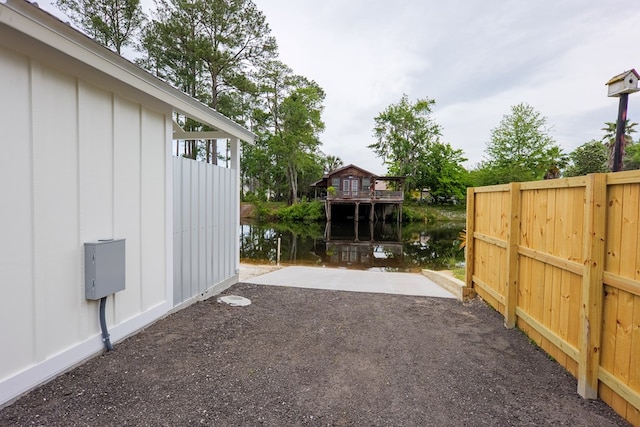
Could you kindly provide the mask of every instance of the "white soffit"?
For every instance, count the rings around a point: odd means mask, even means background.
[[[185,131],[174,119],[173,124],[173,139],[183,140],[190,139],[201,139],[205,140],[210,139],[226,139],[233,138],[233,135],[220,131]]]

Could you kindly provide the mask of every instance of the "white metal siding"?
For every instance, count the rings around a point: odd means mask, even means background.
[[[74,196],[78,204],[79,223],[76,225],[78,233],[70,244],[79,251],[77,259],[83,260],[83,249],[79,241],[81,235],[83,241],[90,241],[120,237],[114,236],[113,201],[114,161],[113,140],[113,104],[111,94],[79,81],[77,85],[77,121],[69,120],[78,127],[74,141],[75,146],[68,149],[79,152],[78,165],[69,164],[68,167],[78,171],[78,179],[79,188]],[[87,338],[96,331],[94,326],[98,311],[95,304],[83,304],[83,289],[81,285],[73,299],[84,308],[78,313],[74,310],[69,312],[72,322],[81,327],[81,334],[71,344]],[[109,297],[106,313],[108,324],[114,324],[114,299]],[[81,275],[74,283],[82,282],[85,278]]]
[[[141,184],[140,167],[142,155],[141,145],[135,141],[141,141],[141,108],[138,104],[116,97],[114,101],[114,168],[117,172],[114,177],[114,237],[121,236],[126,236],[126,252],[127,256],[126,277],[126,286],[125,290],[116,294],[112,300],[112,304],[107,311],[114,314],[116,323],[132,317],[142,310],[141,255],[142,248],[141,235]]]
[[[78,96],[76,80],[32,62],[31,71],[33,154],[34,252],[33,260],[35,264],[34,307],[36,350],[30,362],[38,362],[80,341],[80,322],[86,320],[79,315],[82,303],[81,264],[83,250],[79,242],[79,209],[78,116]],[[61,116],[68,118],[61,121]]]
[[[166,117],[153,111],[142,109],[141,114],[141,149],[143,154],[141,158],[141,230],[141,238],[142,242],[141,255],[142,309],[146,310],[171,299],[166,293],[165,260],[167,238],[165,224],[166,220],[165,187],[165,177],[168,160],[165,148],[159,141],[168,141],[169,137],[166,133],[165,121]]]
[[[235,226],[236,206],[238,202],[236,171],[180,157],[173,157],[174,174],[174,238],[174,306],[206,292],[214,286],[233,278],[236,274],[237,235]]]
[[[32,218],[33,201],[32,196],[32,153],[30,133],[30,90],[27,58],[0,49],[0,91],[3,99],[22,100],[17,102],[0,102],[0,121],[11,116],[13,120],[8,126],[4,126],[2,140],[2,155],[0,155],[0,192],[1,196],[0,223],[0,325],[0,337],[3,347],[0,366],[0,378],[8,371],[24,366],[25,361],[33,358],[35,345],[33,307],[33,282],[34,266],[32,257],[33,249]],[[8,208],[12,206],[20,207],[18,209]],[[20,346],[10,345],[20,342]]]
[[[161,113],[48,67],[35,60],[0,47],[0,127],[3,131],[0,165],[0,228],[0,340],[3,349],[0,366],[0,404],[32,383],[36,383],[83,359],[101,348],[97,302],[84,300],[83,243],[100,238],[126,238],[127,289],[109,298],[107,321],[115,340],[161,315],[171,307],[171,296],[167,295],[166,261],[168,252],[166,182],[169,138],[170,110]],[[26,372],[33,372],[28,378],[17,381]]]

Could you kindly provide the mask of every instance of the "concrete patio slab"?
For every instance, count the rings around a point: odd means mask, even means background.
[[[391,294],[448,298],[456,298],[453,294],[439,286],[422,274],[414,273],[378,272],[316,267],[291,266],[257,276],[247,278],[242,282],[254,284],[303,288]]]

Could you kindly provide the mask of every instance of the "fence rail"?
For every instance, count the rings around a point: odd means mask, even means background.
[[[610,174],[595,174],[583,177],[502,185],[467,189],[467,286],[473,289],[504,316],[507,328],[517,326],[578,379],[578,393],[585,398],[599,397],[634,425],[640,425],[640,170]]]

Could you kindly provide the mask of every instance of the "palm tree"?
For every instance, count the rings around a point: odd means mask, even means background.
[[[325,173],[328,173],[339,168],[343,166],[343,161],[337,156],[328,155],[325,159]]]
[[[605,134],[601,140],[608,146],[609,154],[609,170],[613,170],[613,165],[615,141],[617,128],[617,123],[613,122],[605,122],[605,127],[600,130],[605,131]],[[624,143],[621,149],[621,155],[624,159],[625,146],[634,142],[631,134],[637,132],[637,130],[633,128],[639,124],[635,122],[629,123],[629,120],[625,120],[625,130]]]

